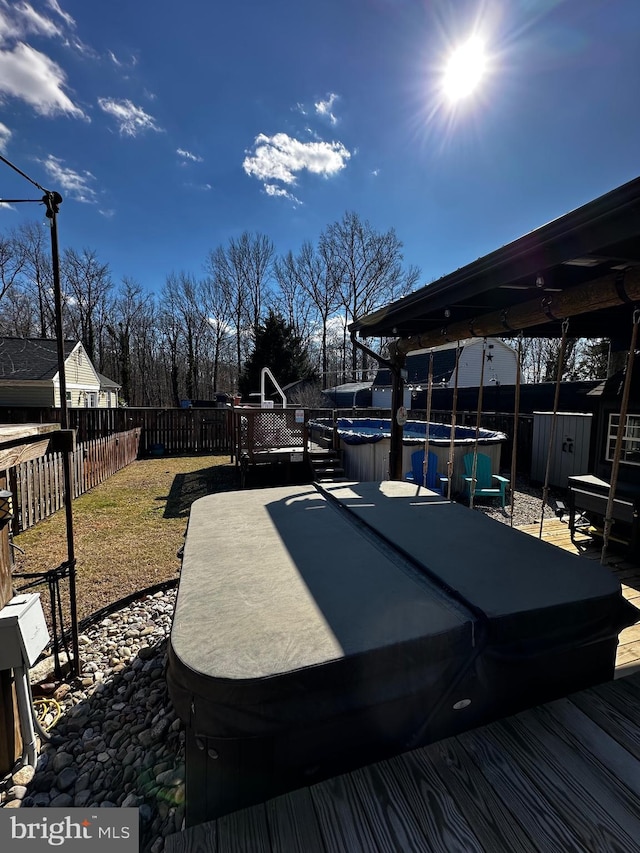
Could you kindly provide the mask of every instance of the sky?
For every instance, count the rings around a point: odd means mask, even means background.
[[[276,0],[236,0],[232,2],[144,0],[0,0],[0,153],[41,185],[63,195],[58,225],[60,248],[91,249],[110,267],[115,283],[126,276],[157,292],[172,271],[203,275],[207,253],[245,231],[268,235],[278,253],[297,252],[304,241],[316,242],[322,230],[351,210],[381,233],[393,227],[404,246],[404,262],[419,267],[425,285],[640,175],[640,0]],[[475,89],[456,101],[442,85],[449,58],[471,39],[483,48],[484,64]],[[0,162],[0,198],[40,198],[40,191]],[[0,233],[26,220],[44,221],[43,207],[31,204],[0,205]]]

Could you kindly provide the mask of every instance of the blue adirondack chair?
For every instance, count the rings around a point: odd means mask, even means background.
[[[476,480],[473,495],[480,497],[499,497],[503,508],[506,502],[506,486],[510,480],[497,474],[492,474],[490,457],[485,454],[477,453]],[[463,458],[466,477],[464,476],[466,494],[469,496],[473,483],[472,475],[474,454],[469,452]]]
[[[448,478],[439,474],[437,470],[438,459],[436,454],[429,450],[427,460],[426,481],[425,483],[424,461],[425,455],[424,450],[419,450],[412,453],[411,458],[412,470],[405,475],[405,481],[414,482],[419,485],[426,485],[427,488],[443,495],[448,482]]]

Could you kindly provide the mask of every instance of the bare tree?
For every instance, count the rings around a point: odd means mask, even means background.
[[[37,313],[35,304],[30,293],[14,285],[7,297],[0,304],[0,335],[4,336],[21,338],[38,337]]]
[[[16,232],[16,238],[22,245],[25,257],[25,261],[21,276],[22,285],[25,292],[29,294],[37,307],[38,327],[38,335],[42,338],[51,338],[55,336],[55,319],[53,289],[53,276],[50,243],[50,239],[46,229],[39,224],[32,222],[22,223]]]
[[[84,248],[80,254],[73,249],[68,249],[64,252],[61,273],[66,286],[67,296],[67,306],[74,335],[81,340],[89,357],[94,364],[101,366],[102,354],[98,350],[104,339],[103,333],[107,324],[110,295],[113,287],[108,264],[98,261],[96,251]]]
[[[307,254],[306,243],[300,253],[296,258],[290,250],[285,256],[276,258],[274,262],[274,276],[277,290],[273,300],[274,306],[277,311],[294,330],[298,338],[307,346],[311,343],[316,323],[317,307],[310,296],[303,257]],[[309,244],[308,248],[312,254],[313,248]]]
[[[231,329],[230,323],[231,313],[230,306],[225,295],[224,281],[220,278],[220,270],[213,261],[211,252],[205,266],[205,271],[207,275],[202,287],[203,308],[206,318],[206,327],[213,347],[212,368],[212,383],[214,392],[220,388],[220,363],[229,341]],[[235,390],[237,386],[237,375],[233,384]]]
[[[345,313],[345,333],[349,322],[402,295],[410,290],[418,280],[419,270],[414,267],[404,270],[402,264],[402,243],[397,237],[393,228],[384,233],[377,232],[367,221],[362,222],[356,212],[346,212],[342,219],[328,226],[320,237],[320,251],[330,264],[332,273],[338,280]],[[355,379],[358,365],[358,352],[354,349],[351,354],[352,373]]]
[[[150,331],[149,317],[154,314],[153,297],[149,294],[145,294],[141,285],[128,277],[124,277],[111,307],[109,321],[106,328],[110,343],[104,347],[106,357],[101,368],[112,378],[121,384],[121,396],[130,405],[143,403],[142,386],[150,384],[152,372],[150,364],[141,364],[137,353],[149,351],[147,338]]]
[[[273,243],[262,235],[244,232],[239,239],[230,238],[227,247],[221,246],[210,252],[207,264],[208,272],[216,281],[229,308],[229,320],[235,336],[236,361],[237,375],[241,374],[243,359],[248,350],[253,334],[259,323],[263,302],[269,290],[269,277],[273,256]]]
[[[10,236],[4,237],[0,235],[0,300],[4,297],[19,280],[26,263],[26,255],[24,247],[18,239],[14,236]]]

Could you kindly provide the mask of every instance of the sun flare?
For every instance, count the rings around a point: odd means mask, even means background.
[[[442,85],[446,96],[452,103],[467,97],[477,89],[486,71],[487,61],[483,42],[478,37],[472,37],[467,42],[456,49],[450,57],[445,68]]]

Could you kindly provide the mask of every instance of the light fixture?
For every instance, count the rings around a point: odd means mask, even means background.
[[[13,496],[10,490],[2,489],[4,490],[0,490],[0,522],[8,521],[14,518],[13,511]]]

